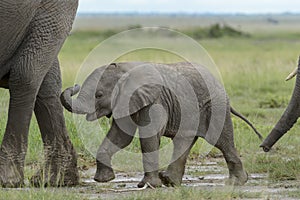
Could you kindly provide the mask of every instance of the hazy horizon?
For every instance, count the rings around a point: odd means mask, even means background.
[[[78,15],[115,15],[113,14],[120,15],[165,15],[217,15],[247,15],[245,16],[250,15],[248,16],[255,15],[300,15],[300,12],[288,12],[272,13],[268,12],[264,13],[249,13],[235,12],[229,13],[231,12],[226,13],[222,13],[206,12],[180,12],[182,11],[174,12],[167,12],[151,11],[147,12],[129,11],[112,11],[108,12],[102,11],[88,12],[84,12],[80,11],[82,12],[78,12]]]
[[[90,0],[83,0],[79,2],[78,14],[100,13],[104,14],[117,13],[128,13],[149,14],[153,13],[164,14],[212,14],[218,15],[227,14],[243,14],[247,15],[268,14],[278,14],[287,13],[296,14],[300,13],[300,1],[288,0],[254,0],[250,1],[230,0],[212,0],[208,1],[200,0],[151,0],[153,1],[145,0],[112,0],[108,1]]]

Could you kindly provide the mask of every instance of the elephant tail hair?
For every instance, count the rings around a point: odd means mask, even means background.
[[[253,125],[248,119],[241,114],[231,107],[230,106],[231,112],[232,114],[238,117],[247,123],[253,130],[262,142],[263,138],[262,136]]]

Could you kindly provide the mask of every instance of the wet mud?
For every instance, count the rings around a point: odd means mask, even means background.
[[[195,163],[191,163],[186,167],[185,174],[183,178],[182,187],[192,187],[201,190],[217,190],[225,187],[229,190],[251,193],[259,193],[261,194],[259,199],[286,199],[291,200],[294,198],[287,197],[286,192],[300,191],[300,184],[296,181],[285,181],[281,183],[272,183],[268,181],[268,174],[248,174],[249,181],[244,186],[234,187],[225,186],[225,183],[228,177],[227,167],[218,165],[218,162],[212,161],[208,161],[198,165]],[[116,178],[108,183],[98,183],[93,180],[93,176],[96,170],[95,168],[91,168],[83,172],[86,178],[82,178],[82,185],[80,193],[84,196],[90,199],[95,199],[99,198],[108,199],[122,198],[122,196],[129,196],[133,193],[142,190],[136,187],[138,183],[143,177],[143,172],[132,172],[128,173],[122,172],[116,172]],[[169,188],[163,186],[166,190]]]
[[[220,159],[215,159],[217,160],[202,162],[191,162],[187,164],[181,187],[193,188],[199,190],[218,191],[222,191],[231,192],[258,193],[260,194],[258,199],[286,199],[288,200],[299,199],[290,197],[286,194],[289,192],[296,192],[300,190],[300,183],[297,181],[290,181],[276,182],[276,183],[268,181],[268,174],[248,174],[249,181],[243,186],[236,187],[230,186],[226,186],[225,183],[228,177],[227,167],[219,163]],[[143,172],[116,172],[116,178],[110,182],[104,183],[94,182],[93,177],[96,171],[95,167],[86,168],[81,170],[81,184],[76,187],[67,187],[56,189],[62,192],[76,194],[83,199],[121,199],[124,197],[129,197],[140,192],[154,190],[149,187],[147,188],[137,188],[137,184],[143,177]],[[22,190],[26,191],[31,190],[39,190],[29,187],[19,189],[6,189],[9,190]],[[173,188],[169,188],[163,186],[162,190],[170,190]]]

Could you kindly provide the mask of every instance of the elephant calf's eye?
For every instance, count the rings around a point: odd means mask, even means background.
[[[103,93],[101,92],[96,92],[95,97],[95,98],[99,98],[102,97]]]

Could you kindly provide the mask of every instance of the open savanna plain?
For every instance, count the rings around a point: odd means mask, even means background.
[[[286,76],[297,66],[297,62],[300,51],[300,36],[299,15],[224,16],[174,15],[170,16],[158,15],[101,15],[99,16],[78,16],[72,32],[62,49],[59,55],[61,65],[63,82],[63,89],[81,81],[85,76],[81,69],[88,63],[90,54],[95,47],[101,48],[101,44],[116,33],[133,28],[140,27],[158,26],[172,29],[184,34],[192,36],[198,44],[202,46],[213,60],[226,90],[230,98],[231,105],[250,120],[265,137],[271,130],[281,115],[288,103],[292,92],[295,80],[285,81]],[[218,149],[212,148],[200,138],[193,148],[189,157],[182,187],[170,188],[147,189],[140,191],[132,191],[141,177],[142,170],[139,143],[136,138],[126,150],[117,154],[113,161],[117,174],[117,181],[103,184],[96,183],[91,180],[94,174],[95,162],[93,155],[109,128],[110,119],[101,119],[96,123],[98,128],[82,119],[65,112],[66,121],[70,136],[79,156],[78,163],[82,179],[81,185],[73,188],[31,188],[28,183],[25,188],[17,189],[0,189],[0,199],[157,199],[300,199],[300,124],[296,123],[292,129],[277,143],[269,153],[264,153],[259,147],[261,142],[250,128],[241,120],[233,116],[235,143],[249,177],[248,183],[244,186],[234,188],[223,184],[228,174],[225,161]],[[181,61],[183,58],[170,52],[159,49],[148,48],[135,50],[115,57],[115,50],[125,45],[147,41],[149,38],[140,35],[136,37],[129,37],[121,44],[109,42],[106,51],[99,51],[105,59],[100,61],[98,66],[103,65],[105,60],[114,61],[147,61],[167,63]],[[42,163],[43,153],[43,147],[37,123],[33,117],[30,129],[28,153],[26,159],[26,179],[31,176]],[[0,94],[0,135],[2,139],[5,129],[9,96],[8,91],[1,89]],[[199,34],[198,31],[211,32],[207,27],[213,27],[215,23],[232,28],[242,34],[234,35],[220,33],[216,35]],[[158,39],[166,47],[174,45],[188,53],[190,48],[182,40],[172,40],[172,34]],[[204,51],[199,57],[193,51],[188,54],[196,60],[207,55]],[[170,140],[163,139],[161,146],[166,146],[170,145]],[[161,155],[162,164],[171,154]]]

